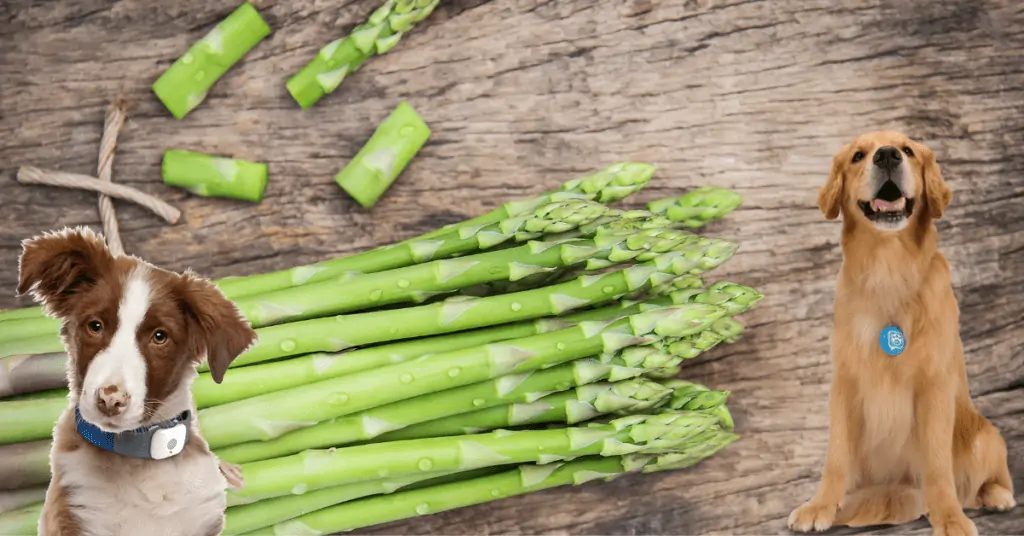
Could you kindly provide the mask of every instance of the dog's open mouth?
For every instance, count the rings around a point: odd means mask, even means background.
[[[877,193],[874,199],[867,201],[859,201],[858,204],[864,214],[869,220],[878,224],[897,226],[904,222],[912,213],[915,199],[905,197],[899,187],[893,181],[888,180]]]

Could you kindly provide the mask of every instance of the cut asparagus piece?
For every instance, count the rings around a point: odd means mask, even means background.
[[[173,186],[184,188],[197,195],[205,197],[227,197],[256,203],[260,202],[267,183],[268,169],[266,164],[216,156],[183,150],[166,150],[163,156],[162,165],[162,175],[164,183]]]
[[[487,431],[534,424],[551,423],[576,424],[607,413],[643,412],[664,403],[671,390],[649,380],[638,379],[615,382],[603,382],[582,386],[569,391],[550,394],[535,401],[494,407],[425,422],[378,436],[372,442],[379,443],[391,441],[481,433]]]
[[[68,400],[63,398],[44,398],[32,400],[0,402],[0,445],[4,445],[27,442],[49,438],[55,423],[60,414],[68,407]]]
[[[708,186],[704,186],[690,191],[681,196],[653,201],[648,204],[648,210],[654,213],[663,215],[685,227],[694,228],[702,226],[710,221],[722,218],[732,212],[742,203],[743,199],[740,194],[730,189]]]
[[[568,485],[579,485],[596,480],[607,481],[630,472],[651,472],[689,467],[710,456],[736,439],[735,435],[723,432],[707,433],[700,442],[692,442],[671,455],[651,456],[633,454],[611,457],[586,457],[561,463],[549,463],[538,465],[524,465],[506,472],[411,490],[403,490],[390,495],[366,498],[321,509],[275,525],[272,531],[260,531],[259,534],[290,535],[314,535],[338,533],[379,524],[436,513],[546,489]]]
[[[47,353],[30,355],[16,355],[0,358],[0,397],[4,397],[60,388],[67,386],[67,375],[66,371],[67,355],[62,353]]]
[[[715,417],[695,412],[666,413],[656,415],[632,415],[606,424],[546,430],[512,432],[501,430],[486,434],[377,443],[329,450],[308,450],[296,455],[241,465],[246,480],[244,488],[228,491],[229,505],[243,504],[267,498],[295,494],[358,481],[418,474],[425,472],[453,471],[516,463],[553,461],[591,455],[613,456],[650,450],[658,452],[669,450],[718,425]]]
[[[10,490],[29,487],[47,483],[50,479],[49,458],[51,440],[47,439],[41,440],[0,446],[0,490]]]
[[[326,94],[331,93],[338,88],[346,76],[354,72],[371,56],[385,53],[395,46],[402,36],[430,14],[438,4],[440,0],[388,0],[372,13],[366,22],[358,26],[346,37],[332,42],[320,49],[316,57],[307,64],[302,70],[287,81],[286,86],[289,92],[302,109],[308,109]]]
[[[205,438],[212,448],[259,440],[268,440],[327,419],[348,415],[376,406],[436,391],[479,382],[509,374],[526,372],[576,359],[653,341],[665,336],[678,337],[696,333],[724,315],[724,308],[703,304],[688,304],[636,314],[613,322],[589,322],[539,335],[429,356],[416,361],[401,363],[382,369],[344,376],[295,389],[281,391],[198,411],[198,418]]]
[[[41,502],[6,512],[0,514],[0,534],[7,535],[34,535],[38,533],[38,524],[42,509],[44,503]]]
[[[270,28],[251,4],[245,2],[191,47],[154,82],[152,89],[159,99],[175,118],[182,119],[205,99],[207,92],[220,77],[271,32]]]
[[[335,182],[363,207],[367,209],[372,208],[383,194],[403,171],[430,136],[431,130],[410,104],[403,100],[377,128],[369,140],[354,157],[334,178]]]
[[[24,507],[41,503],[45,498],[47,486],[41,486],[31,487],[4,491],[0,491],[0,514],[20,509]],[[0,534],[11,534],[9,533],[0,531]]]

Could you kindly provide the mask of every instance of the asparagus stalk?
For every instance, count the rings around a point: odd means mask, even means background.
[[[397,107],[377,128],[369,140],[354,157],[335,177],[335,182],[363,207],[369,210],[397,178],[430,136],[431,130],[407,101],[402,101]]]
[[[164,184],[186,189],[197,195],[205,197],[227,197],[257,203],[261,201],[268,180],[268,168],[266,164],[216,156],[183,150],[166,150],[163,155],[161,172]]]
[[[47,486],[40,486],[4,491],[0,491],[0,514],[2,514],[23,508],[44,501],[47,488]],[[0,531],[0,534],[8,534],[8,533]]]
[[[66,387],[67,383],[66,369],[67,357],[64,353],[48,353],[31,355],[16,355],[0,358],[0,397],[5,397],[57,388]]]
[[[34,317],[5,321],[0,324],[0,343],[22,339],[31,338],[55,333],[59,330],[60,324],[58,320],[46,317]]]
[[[424,422],[381,435],[372,440],[376,443],[403,440],[473,434],[519,426],[547,423],[577,424],[603,414],[623,412],[640,412],[657,407],[664,402],[670,390],[651,380],[636,379],[616,382],[600,382],[579,387],[569,391],[552,393],[534,401],[493,407]]]
[[[550,196],[528,203],[519,204],[514,212],[506,212],[504,216],[488,219],[484,222],[450,228],[442,232],[429,233],[415,239],[353,255],[271,273],[252,276],[220,279],[216,284],[231,299],[254,295],[308,283],[323,281],[350,272],[368,273],[401,267],[442,257],[434,248],[440,247],[435,243],[421,241],[443,235],[447,238],[458,236],[474,247],[479,244],[473,237],[455,233],[465,226],[481,230],[485,225],[528,214],[549,203],[579,198],[596,199],[612,197],[623,189],[619,184],[632,185],[632,191],[637,191],[648,182],[654,170],[653,166],[641,163],[621,162],[589,177],[573,180],[566,184],[582,181],[596,181],[598,176],[605,187],[592,193],[563,194]],[[467,253],[473,249],[457,250],[453,253]]]
[[[639,376],[645,369],[601,363],[593,359],[582,359],[547,369],[504,376],[487,381],[435,392],[374,407],[358,413],[336,418],[265,441],[254,441],[218,449],[217,454],[221,459],[233,463],[245,463],[293,454],[311,448],[337,447],[371,439],[384,433],[438,418],[468,413],[478,409],[518,402],[530,403],[547,394],[594,382],[612,375],[624,378]],[[657,389],[667,396],[669,391],[659,385]]]
[[[66,398],[44,398],[35,400],[13,401],[0,402],[0,445],[5,445],[45,439],[51,436],[53,427],[58,417],[69,406]]]
[[[729,433],[719,432],[705,436],[704,441],[679,448],[679,452],[671,456],[628,455],[611,457],[587,457],[562,463],[551,463],[539,465],[524,465],[503,473],[443,484],[342,503],[315,511],[275,525],[272,531],[258,531],[249,534],[312,535],[337,533],[389,522],[431,514],[566,485],[579,485],[596,480],[608,481],[624,474],[636,472],[651,472],[688,467],[710,456],[737,438]]]
[[[735,191],[717,187],[705,186],[690,191],[681,196],[653,201],[648,204],[648,210],[654,213],[660,214],[686,227],[694,228],[702,226],[712,220],[721,218],[727,215],[737,208],[743,201],[742,196]]]
[[[665,406],[666,409],[675,410],[702,411],[716,416],[719,420],[720,426],[726,430],[733,430],[734,422],[726,404],[730,392],[712,390],[703,385],[680,379],[671,379],[660,382],[663,386],[672,390],[672,394]]]
[[[388,0],[372,13],[366,22],[358,26],[346,37],[332,42],[320,49],[316,57],[299,72],[287,81],[286,88],[302,109],[308,109],[321,98],[337,89],[346,76],[354,72],[371,56],[385,53],[395,46],[402,36],[430,14],[438,4],[440,0]]]
[[[13,490],[47,483],[50,478],[49,458],[50,448],[50,439],[41,440],[0,446],[0,490]]]
[[[456,233],[430,241],[417,241],[400,244],[396,248],[404,251],[403,267],[361,275],[346,274],[322,281],[239,299],[235,302],[245,317],[257,327],[404,302],[421,302],[430,297],[477,282],[517,276],[520,271],[543,269],[517,260],[521,255],[531,259],[527,246],[450,259],[445,258],[488,248],[517,237],[525,239],[552,229],[567,229],[592,221],[608,210],[602,205],[582,200],[570,200],[546,205],[523,217],[503,221],[460,236]],[[558,251],[551,251],[543,258],[549,265],[558,266]],[[435,255],[442,260],[429,261]]]
[[[37,503],[6,512],[0,514],[0,534],[9,535],[35,535],[38,531],[38,523],[43,505],[42,501]]]
[[[711,245],[701,242],[660,255],[647,263],[596,276],[582,276],[572,281],[539,289],[477,299],[450,299],[443,302],[415,307],[322,318],[257,329],[260,342],[233,362],[233,366],[245,365],[293,355],[324,351],[338,351],[350,347],[457,331],[541,317],[608,302],[617,297],[671,278],[668,274],[697,273],[712,269],[731,257],[737,246],[724,241],[712,241]]]
[[[0,402],[24,400],[33,400],[49,398],[66,398],[70,391],[66,388],[53,389],[9,396],[0,399]]]
[[[612,165],[602,172],[563,183],[559,189],[545,193],[535,197],[506,202],[500,207],[485,214],[460,223],[445,226],[420,236],[420,239],[429,238],[466,228],[474,228],[493,223],[528,212],[539,206],[561,198],[567,193],[585,196],[603,203],[610,203],[621,200],[646,187],[656,168],[649,164],[621,162]]]
[[[650,450],[663,451],[682,444],[699,433],[717,426],[715,417],[693,412],[667,412],[656,415],[634,415],[605,424],[546,430],[513,432],[501,430],[486,434],[399,441],[326,450],[308,450],[295,455],[241,465],[246,481],[245,488],[229,491],[229,504],[242,504],[271,497],[295,494],[353,482],[431,472],[466,470],[513,463],[538,462],[544,463],[590,455],[614,456]]]
[[[0,358],[5,358],[10,356],[55,353],[64,351],[64,346],[56,330],[51,334],[4,342],[0,342]]]
[[[401,363],[382,369],[348,375],[295,389],[280,391],[199,411],[198,416],[206,441],[214,448],[251,441],[272,439],[290,431],[312,426],[321,421],[350,414],[384,404],[428,393],[484,381],[508,374],[524,372],[626,347],[650,342],[664,336],[684,336],[697,332],[724,315],[724,308],[703,304],[687,304],[682,306],[639,313],[611,322],[584,322],[568,328],[534,336],[429,356],[416,361]]]
[[[153,83],[152,90],[175,118],[181,119],[200,104],[205,98],[207,92],[221,76],[271,32],[270,28],[251,4],[245,2],[226,18],[218,24],[173,64]]]
[[[28,318],[37,318],[45,316],[41,308],[39,307],[24,307],[26,308],[4,310],[0,310],[0,322],[3,322]]]

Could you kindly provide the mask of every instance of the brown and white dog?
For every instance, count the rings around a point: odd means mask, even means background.
[[[84,228],[51,233],[23,242],[18,293],[32,293],[51,315],[62,320],[61,334],[68,353],[69,407],[55,425],[50,460],[52,475],[39,525],[39,535],[207,536],[219,534],[223,528],[227,486],[242,485],[235,467],[220,464],[200,435],[195,417],[179,422],[176,417],[196,415],[190,388],[198,363],[207,358],[212,377],[220,383],[230,362],[253,343],[257,336],[238,311],[212,284],[191,274],[174,274],[130,256],[112,256],[99,236]],[[120,448],[134,440],[148,441],[157,431],[169,436],[153,436],[153,452],[135,448],[137,457],[102,448],[102,440],[116,437]]]
[[[927,514],[936,535],[955,536],[978,534],[975,525],[963,512],[963,508],[1010,509],[1015,505],[1005,443],[997,429],[975,409],[969,395],[963,348],[959,333],[959,309],[952,289],[948,262],[937,248],[937,231],[932,221],[941,217],[951,198],[932,150],[902,134],[888,131],[864,134],[840,150],[833,159],[831,175],[819,193],[818,204],[828,220],[842,215],[843,262],[837,281],[832,342],[833,375],[829,403],[830,431],[825,463],[818,491],[808,502],[791,513],[788,526],[796,531],[825,530],[835,524],[854,526],[906,523]]]

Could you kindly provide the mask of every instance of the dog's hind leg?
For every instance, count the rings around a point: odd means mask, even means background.
[[[971,444],[965,448],[957,449],[955,462],[960,482],[968,483],[967,496],[964,502],[965,508],[982,508],[1003,511],[1013,508],[1016,504],[1013,493],[1013,485],[1007,462],[1007,450],[1005,441],[995,427],[986,419],[978,415],[978,430]],[[970,486],[971,481],[976,484]]]
[[[917,519],[926,513],[926,509],[923,492],[919,489],[908,485],[895,484],[865,487],[850,491],[836,517],[836,525],[844,525],[852,527],[859,527],[877,525],[896,525],[906,523]]]

